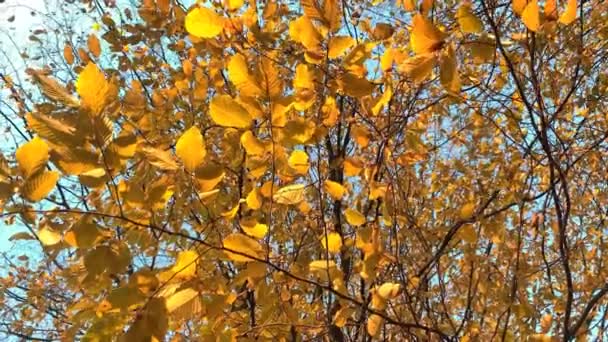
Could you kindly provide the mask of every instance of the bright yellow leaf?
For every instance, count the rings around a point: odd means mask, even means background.
[[[522,13],[522,20],[528,29],[535,32],[539,30],[540,26],[540,20],[539,9],[538,5],[537,0],[532,0],[527,4]]]
[[[200,131],[196,126],[193,126],[183,133],[176,143],[176,154],[182,161],[186,170],[192,172],[204,161],[206,154],[206,149],[203,137]]]
[[[358,226],[362,225],[366,223],[366,219],[365,216],[355,209],[347,208],[344,212],[345,217],[348,223],[353,226]]]
[[[324,188],[327,193],[335,200],[341,200],[344,196],[346,192],[346,191],[345,187],[341,184],[337,182],[329,180],[325,180],[324,184]]]
[[[415,54],[422,54],[432,52],[441,48],[445,35],[439,30],[425,17],[418,13],[414,16],[410,33],[410,44]]]
[[[307,174],[309,167],[309,159],[308,155],[305,151],[301,150],[294,150],[290,155],[288,159],[288,165],[299,173],[302,174]]]
[[[260,223],[254,220],[242,220],[240,223],[241,227],[246,234],[254,238],[260,239],[264,237],[268,231],[268,227],[266,224]]]
[[[86,108],[90,110],[92,114],[97,115],[102,111],[107,101],[110,94],[110,85],[102,71],[93,63],[89,62],[85,68],[79,73],[75,86],[76,90],[80,97],[82,105]]]
[[[328,234],[327,233],[327,237],[324,235],[320,238],[322,246],[326,249],[331,253],[339,253],[342,246],[342,240],[341,236],[337,233],[336,232],[332,232]]]
[[[195,276],[197,267],[197,262],[199,258],[199,254],[193,250],[187,250],[185,251],[179,252],[175,263],[171,269],[175,279],[180,279],[191,278]]]
[[[320,44],[322,37],[316,29],[313,24],[309,18],[305,16],[302,16],[297,19],[292,21],[289,26],[289,32],[290,36],[293,40],[302,44],[307,50],[314,51],[320,51]]]
[[[577,14],[577,0],[568,0],[567,5],[565,10],[559,18],[559,22],[565,25],[569,25],[570,24],[575,20],[576,20]]]
[[[460,211],[460,218],[464,220],[472,217],[474,213],[476,208],[476,204],[473,202],[469,202],[462,206],[461,210]]]
[[[401,285],[396,283],[383,283],[377,290],[377,294],[382,298],[386,300],[394,298],[398,295],[401,289]]]
[[[328,49],[328,58],[333,59],[338,58],[344,55],[347,50],[353,46],[356,42],[352,37],[348,36],[336,36],[331,38]]]
[[[544,11],[546,20],[556,20],[558,19],[557,6],[557,1],[555,0],[546,0],[545,2]]]
[[[42,244],[42,245],[47,246],[55,245],[61,241],[61,234],[48,228],[49,227],[44,227],[38,231],[38,238]]]
[[[52,190],[55,186],[59,178],[59,173],[55,171],[48,171],[42,170],[29,177],[26,181],[22,187],[21,190],[22,195],[27,199],[32,202],[37,202],[41,200],[47,196]]]
[[[527,2],[527,0],[513,0],[512,2],[512,6],[513,10],[516,14],[521,15],[526,6]]]
[[[214,38],[222,32],[224,25],[224,18],[220,16],[214,11],[208,8],[202,7],[197,7],[188,13],[185,19],[185,27],[187,32],[192,35],[199,38]]]
[[[257,188],[253,188],[246,198],[246,202],[247,206],[251,209],[256,210],[260,208],[262,204],[262,198],[259,193],[259,191]]]
[[[19,147],[16,152],[16,159],[20,170],[25,178],[29,177],[39,170],[45,167],[49,157],[49,148],[46,142],[37,136],[36,135],[33,139]]]
[[[241,105],[228,95],[218,95],[212,99],[209,107],[211,119],[218,125],[225,127],[248,128],[251,124],[252,119],[249,113]]]
[[[242,146],[244,147],[247,154],[248,155],[256,156],[264,154],[266,150],[265,145],[256,137],[254,135],[250,130],[246,130],[242,135],[240,139]]]
[[[250,74],[245,57],[239,53],[230,58],[228,65],[228,70],[229,78],[239,91],[242,96],[258,96],[262,95],[262,89],[258,85],[254,77]]]

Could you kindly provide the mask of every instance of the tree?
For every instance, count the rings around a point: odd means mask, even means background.
[[[411,1],[229,1],[188,5],[172,0],[146,0],[138,5],[94,1],[83,3],[89,16],[99,19],[100,31],[65,46],[61,64],[29,69],[30,80],[43,92],[28,110],[22,97],[13,95],[14,110],[32,136],[4,156],[0,169],[2,216],[9,225],[23,225],[30,230],[13,237],[42,250],[40,264],[31,266],[14,259],[2,283],[3,315],[7,332],[30,339],[103,340],[355,340],[567,340],[606,337],[607,293],[604,232],[608,190],[605,174],[608,128],[605,112],[607,4],[601,1]],[[45,332],[34,328],[42,320],[54,328]],[[6,89],[15,89],[13,81],[4,79]]]

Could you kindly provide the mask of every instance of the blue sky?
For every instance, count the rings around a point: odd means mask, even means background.
[[[28,37],[33,29],[40,27],[43,18],[39,15],[31,16],[32,9],[39,11],[44,11],[44,0],[5,0],[4,3],[0,3],[0,50],[4,51],[13,63],[18,72],[20,77],[24,78],[24,74],[25,66],[19,56],[19,51],[28,45]],[[8,251],[14,244],[8,241],[9,237],[22,228],[15,226],[6,226],[3,221],[0,221],[0,252]],[[5,137],[0,134],[0,151],[4,152],[7,142]],[[0,53],[0,66],[5,65],[6,57]],[[4,98],[7,93],[5,90],[0,90],[0,96]],[[0,125],[3,130],[5,124],[0,121]],[[14,21],[9,22],[9,18],[14,17]],[[19,48],[15,48],[15,42]],[[1,73],[5,71],[0,69]]]

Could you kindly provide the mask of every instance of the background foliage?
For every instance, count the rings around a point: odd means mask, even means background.
[[[0,214],[7,225],[25,228],[10,239],[29,249],[22,255],[5,256],[6,273],[0,279],[0,330],[5,334],[32,340],[174,340],[482,340],[573,340],[606,336],[605,219],[607,204],[606,168],[608,130],[606,117],[607,3],[598,0],[430,1],[229,1],[186,4],[176,0],[145,0],[140,3],[93,1],[55,3],[44,21],[46,28],[32,32],[32,47],[20,54],[27,67],[27,81],[7,57],[0,67],[4,97],[1,114],[6,129],[0,162]],[[92,30],[77,32],[75,21],[93,22]]]

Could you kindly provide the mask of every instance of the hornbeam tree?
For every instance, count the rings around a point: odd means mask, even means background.
[[[0,168],[0,213],[5,225],[20,231],[10,238],[26,252],[6,258],[0,285],[0,332],[23,340],[142,341],[367,341],[376,340],[435,341],[602,340],[608,337],[607,243],[604,238],[608,208],[608,118],[607,114],[608,2],[597,0],[481,0],[467,1],[299,0],[228,0],[187,3],[177,0],[144,0],[140,3],[83,0],[81,4],[63,3],[66,8],[81,8],[98,26],[83,39],[66,38],[48,63],[26,57],[28,81],[41,95],[25,98],[27,85],[5,76],[1,79],[13,110],[7,131],[22,138],[2,141]],[[37,37],[42,42],[52,35],[45,31]]]

